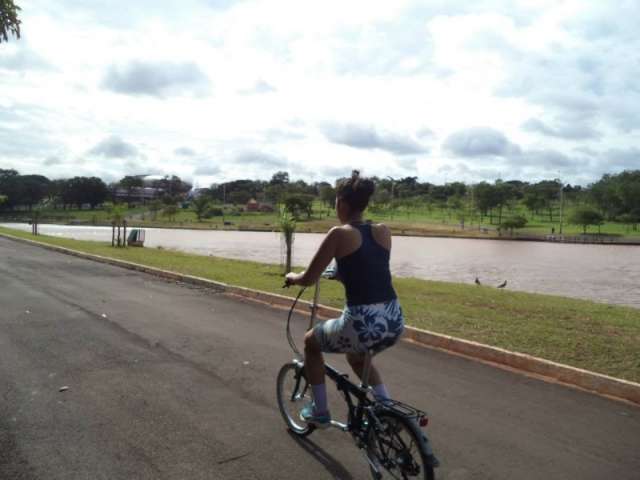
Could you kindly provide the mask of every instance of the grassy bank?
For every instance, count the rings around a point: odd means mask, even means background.
[[[640,310],[560,297],[505,291],[487,287],[401,278],[395,278],[394,282],[402,303],[408,324],[437,332],[525,353],[582,368],[638,382],[640,378]],[[282,280],[280,266],[203,256],[158,249],[138,248],[116,249],[105,243],[75,240],[44,236],[34,237],[28,233],[0,227],[0,232],[99,255],[112,257],[241,286],[282,294]],[[334,282],[323,281],[322,303],[340,308],[344,299],[342,287]]]

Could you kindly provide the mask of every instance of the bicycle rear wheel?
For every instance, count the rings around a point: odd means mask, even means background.
[[[399,414],[390,411],[377,414],[378,419],[380,424],[371,428],[367,443],[367,454],[371,463],[370,468],[372,476],[375,480],[390,479],[413,479],[434,480],[435,476],[433,467],[426,443],[426,440],[415,421]]]
[[[313,432],[315,427],[306,423],[299,418],[299,414],[302,407],[311,401],[311,389],[306,378],[302,367],[298,364],[292,362],[286,364],[281,368],[277,378],[277,397],[279,408],[285,422],[290,430],[297,435],[302,436],[306,436]]]

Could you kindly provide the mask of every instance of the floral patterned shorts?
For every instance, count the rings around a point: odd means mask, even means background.
[[[314,327],[314,334],[320,345],[323,352],[332,353],[363,353],[372,350],[377,353],[395,344],[404,329],[404,321],[401,307],[398,301],[395,299],[388,302],[366,305],[346,306],[341,317],[329,320]]]

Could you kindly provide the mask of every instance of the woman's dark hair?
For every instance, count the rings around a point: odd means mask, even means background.
[[[367,207],[369,200],[375,189],[375,185],[373,181],[365,177],[361,177],[358,170],[353,170],[351,177],[339,180],[336,189],[337,197],[347,202],[348,205],[353,209],[357,211],[362,211]]]

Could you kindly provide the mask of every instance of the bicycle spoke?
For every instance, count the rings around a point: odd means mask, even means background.
[[[402,479],[419,478],[424,478],[425,473],[423,464],[424,460],[421,450],[421,444],[415,433],[404,420],[400,420],[396,418],[380,419],[383,427],[372,430],[369,447],[369,453],[370,457],[384,478]]]

